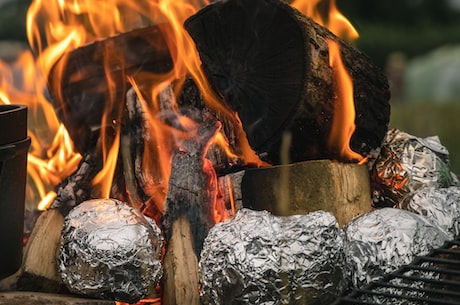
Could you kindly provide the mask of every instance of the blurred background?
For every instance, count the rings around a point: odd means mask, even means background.
[[[419,137],[438,135],[442,143],[450,152],[452,172],[460,174],[460,0],[337,0],[337,6],[352,23],[361,35],[355,45],[365,53],[379,66],[384,70],[390,81],[392,96],[391,102],[392,108],[390,127],[398,128]],[[0,58],[5,61],[13,60],[23,48],[27,48],[25,26],[25,16],[31,0],[0,0]]]

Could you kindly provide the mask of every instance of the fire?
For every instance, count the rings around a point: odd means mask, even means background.
[[[44,209],[53,201],[55,194],[52,189],[76,169],[81,157],[78,153],[74,152],[72,143],[66,130],[56,117],[54,110],[45,95],[46,82],[38,63],[30,51],[25,51],[13,64],[9,65],[0,61],[0,103],[7,104],[22,104],[28,107],[29,126],[34,128],[29,130],[29,135],[32,139],[32,145],[28,157],[28,164],[27,168],[29,179],[26,202],[28,206],[38,203],[38,209]]]
[[[355,114],[352,79],[341,59],[340,49],[339,45],[336,41],[328,40],[329,56],[329,64],[333,70],[335,84],[336,100],[332,125],[328,141],[328,150],[335,156],[343,160],[356,161],[364,161],[363,157],[351,149],[349,143],[355,129]],[[310,1],[296,0],[292,5],[321,25],[325,26],[337,36],[350,41],[354,41],[360,36],[356,30],[348,20],[337,8],[335,0],[330,1],[327,15],[321,5],[325,3],[320,0]]]
[[[141,76],[152,79],[153,86],[148,94],[137,87],[140,79],[129,78],[125,80],[135,89],[149,122],[150,133],[146,141],[143,163],[145,167],[143,171],[146,178],[146,191],[161,211],[169,177],[171,152],[184,138],[193,136],[194,122],[179,114],[174,97],[166,110],[174,112],[183,129],[177,130],[165,124],[160,115],[164,108],[161,104],[160,97],[167,89],[176,95],[187,76],[191,76],[200,89],[207,106],[231,120],[238,126],[239,153],[231,150],[223,134],[216,135],[214,144],[220,146],[231,159],[239,159],[257,166],[266,166],[250,147],[237,114],[226,108],[214,94],[201,68],[201,62],[193,42],[183,27],[184,21],[209,2],[205,0],[150,0],[140,1],[118,0],[98,1],[76,0],[60,0],[52,1],[34,0],[29,8],[27,19],[27,37],[33,53],[28,50],[12,65],[0,62],[0,103],[11,103],[26,104],[29,108],[29,134],[32,138],[32,146],[29,155],[28,171],[33,191],[27,194],[39,194],[39,209],[46,209],[56,196],[52,189],[76,170],[82,158],[75,148],[64,126],[56,116],[52,103],[48,99],[46,93],[48,76],[52,68],[61,72],[67,61],[61,60],[69,51],[92,42],[152,24],[158,24],[167,40],[174,68],[166,74]],[[361,160],[362,156],[350,150],[349,143],[354,127],[353,85],[350,77],[340,60],[340,52],[331,41],[329,45],[331,62],[337,85],[337,108],[329,141],[331,151],[339,151],[342,158],[349,160]],[[92,181],[98,195],[109,198],[121,141],[120,122],[104,115],[100,141],[104,163],[103,169]],[[339,36],[350,40],[358,38],[358,34],[349,22],[337,9],[334,0],[329,3],[329,13],[325,12],[324,2],[320,0],[295,0],[292,5]],[[112,97],[107,102],[107,108],[116,109],[121,116],[123,102]],[[118,85],[111,78],[108,66],[106,73],[108,86],[112,88]],[[13,80],[13,74],[20,70],[22,78],[20,82]],[[33,196],[27,201],[38,201]]]

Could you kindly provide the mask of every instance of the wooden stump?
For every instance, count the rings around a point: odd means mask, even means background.
[[[232,196],[237,209],[245,207],[257,210],[267,210],[277,215],[305,214],[312,211],[321,210],[331,212],[337,219],[341,227],[355,217],[371,210],[370,184],[367,166],[348,163],[341,163],[324,160],[317,160],[264,168],[246,170],[219,178],[220,189],[231,190],[231,194],[227,193],[224,200],[228,202]]]

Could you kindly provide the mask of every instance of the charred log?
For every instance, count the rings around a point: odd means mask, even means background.
[[[386,132],[390,115],[388,81],[379,68],[372,63],[368,57],[283,1],[277,0],[231,0],[217,2],[207,6],[185,22],[185,27],[194,40],[202,61],[202,67],[215,91],[240,117],[252,148],[264,159],[274,164],[280,164],[280,151],[282,133],[290,132],[293,138],[290,155],[292,161],[337,157],[327,149],[326,144],[334,111],[335,97],[333,72],[329,64],[329,52],[327,40],[339,42],[343,61],[353,80],[356,115],[356,130],[351,141],[352,149],[366,156],[372,149],[379,147]]]
[[[190,222],[192,233],[194,237],[193,243],[196,256],[199,257],[203,242],[209,229],[213,224],[212,212],[216,194],[216,175],[212,166],[205,158],[206,151],[210,141],[219,130],[220,124],[216,119],[209,116],[205,121],[201,123],[198,129],[196,138],[186,139],[174,153],[172,159],[172,166],[162,223],[162,227],[168,243],[172,233],[172,223],[182,215],[185,215]]]
[[[159,26],[155,25],[138,29],[86,45],[69,52],[56,63],[51,72],[48,81],[48,86],[54,102],[54,108],[59,118],[65,125],[79,152],[85,155],[97,141],[101,127],[104,112],[109,114],[108,121],[119,118],[120,109],[123,105],[127,91],[130,87],[127,81],[127,76],[135,79],[145,73],[154,73],[158,74],[170,71],[173,65],[166,42]]]
[[[204,240],[213,222],[212,213],[217,193],[217,179],[213,168],[209,161],[205,159],[206,150],[211,140],[219,130],[220,124],[215,118],[208,116],[199,126],[196,137],[186,139],[174,153],[172,159],[172,166],[162,223],[162,228],[166,238],[166,252],[164,262],[165,273],[163,283],[164,302],[169,305],[192,304],[199,305],[198,280],[198,261]]]

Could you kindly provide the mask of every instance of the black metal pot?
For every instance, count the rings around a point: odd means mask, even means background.
[[[24,210],[27,161],[27,154],[31,139],[27,135],[27,107],[20,105],[0,105],[0,279],[4,278],[16,272],[21,267],[23,244]]]

